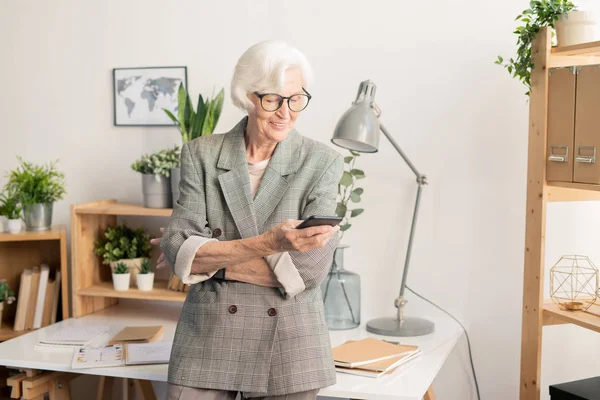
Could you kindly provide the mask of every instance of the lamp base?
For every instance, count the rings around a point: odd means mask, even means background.
[[[416,317],[407,317],[401,322],[394,317],[385,317],[372,320],[367,323],[367,331],[373,333],[386,336],[398,336],[402,337],[413,336],[420,336],[432,333],[435,329],[435,324],[428,320]]]

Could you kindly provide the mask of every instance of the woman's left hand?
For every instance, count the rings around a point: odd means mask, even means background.
[[[161,269],[169,266],[165,258],[165,256],[164,252],[162,252],[157,260],[156,269]],[[150,243],[152,244],[160,247],[161,242],[162,238],[162,234],[161,237],[151,239]],[[164,233],[165,228],[161,226],[160,230],[161,234]]]

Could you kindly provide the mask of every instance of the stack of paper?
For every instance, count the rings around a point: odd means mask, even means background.
[[[89,325],[87,326],[71,327],[63,328],[49,335],[40,341],[36,344],[40,346],[59,347],[84,347],[91,343],[95,339],[99,336],[108,332],[109,327],[105,326],[99,326]]]
[[[373,338],[368,338],[360,340],[348,342],[332,349],[336,371],[344,373],[373,377],[379,377],[394,370],[396,368],[417,356],[420,352],[418,346],[396,344]]]

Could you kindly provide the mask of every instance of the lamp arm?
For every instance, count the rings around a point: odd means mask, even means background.
[[[408,158],[408,157],[402,150],[391,135],[387,130],[384,125],[380,123],[380,128],[384,134],[397,151],[401,156],[409,167],[417,177],[417,182],[421,185],[427,185],[426,176],[421,174],[416,168],[412,162]]]
[[[421,174],[412,163],[393,138],[382,123],[379,127],[416,176],[418,186],[415,203],[409,238],[406,254],[399,297],[395,300],[395,305],[398,309],[397,314],[397,321],[404,321],[403,312],[403,308],[407,301],[404,299],[404,295],[408,273],[412,248],[416,226],[420,203],[422,187],[427,184],[426,176]]]

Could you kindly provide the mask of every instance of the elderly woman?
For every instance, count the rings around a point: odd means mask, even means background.
[[[257,397],[300,399],[315,399],[319,389],[335,383],[335,371],[319,285],[328,272],[338,240],[338,227],[324,226],[294,229],[301,221],[312,215],[334,215],[339,181],[343,172],[343,159],[340,154],[323,144],[304,137],[294,130],[296,120],[312,99],[308,91],[312,75],[311,68],[303,53],[281,42],[263,42],[249,48],[240,58],[235,69],[231,89],[233,103],[248,113],[229,133],[201,137],[186,144],[182,147],[180,196],[160,243],[166,259],[180,279],[191,285],[176,330],[169,368],[169,399],[234,399],[239,391],[244,398]]]

